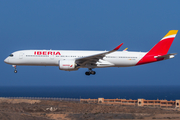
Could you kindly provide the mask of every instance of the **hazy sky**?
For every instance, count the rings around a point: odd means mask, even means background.
[[[177,54],[175,58],[160,62],[133,67],[121,68],[99,68],[95,69],[96,75],[85,76],[85,72],[88,69],[80,69],[77,71],[70,72],[62,71],[57,67],[31,66],[17,66],[18,72],[16,75],[12,66],[4,63],[4,59],[11,53],[18,50],[31,49],[46,49],[69,50],[111,50],[122,42],[124,43],[120,50],[124,50],[127,46],[129,51],[141,51],[145,52],[149,50],[170,30],[174,29],[180,30],[180,0],[119,0],[42,0],[0,0],[0,37],[1,45],[0,50],[1,54],[0,59],[0,66],[1,71],[0,86],[51,86],[90,85],[94,86],[99,85],[103,86],[108,85],[180,85],[180,54]],[[180,46],[180,31],[176,37],[168,53],[180,53],[179,44]]]

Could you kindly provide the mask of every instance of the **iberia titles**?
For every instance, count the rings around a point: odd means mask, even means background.
[[[50,51],[34,51],[34,55],[61,55],[59,51],[52,51],[54,52]]]

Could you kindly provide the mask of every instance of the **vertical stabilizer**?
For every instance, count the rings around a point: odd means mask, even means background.
[[[167,54],[172,43],[178,31],[179,30],[171,30],[156,44],[148,53],[148,55],[166,55]]]
[[[164,56],[165,55],[167,54],[172,43],[178,31],[179,30],[171,30],[155,45],[140,61],[136,64],[139,65],[149,63],[158,61],[163,60],[165,59],[162,57],[161,59],[160,56]]]

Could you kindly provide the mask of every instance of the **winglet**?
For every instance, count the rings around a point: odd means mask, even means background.
[[[121,44],[114,49],[114,50],[118,50],[123,44],[122,42]]]
[[[122,51],[127,51],[128,48],[126,48]]]

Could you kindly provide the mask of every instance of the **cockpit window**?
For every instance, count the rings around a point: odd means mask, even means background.
[[[13,57],[13,54],[8,55],[11,57]]]

